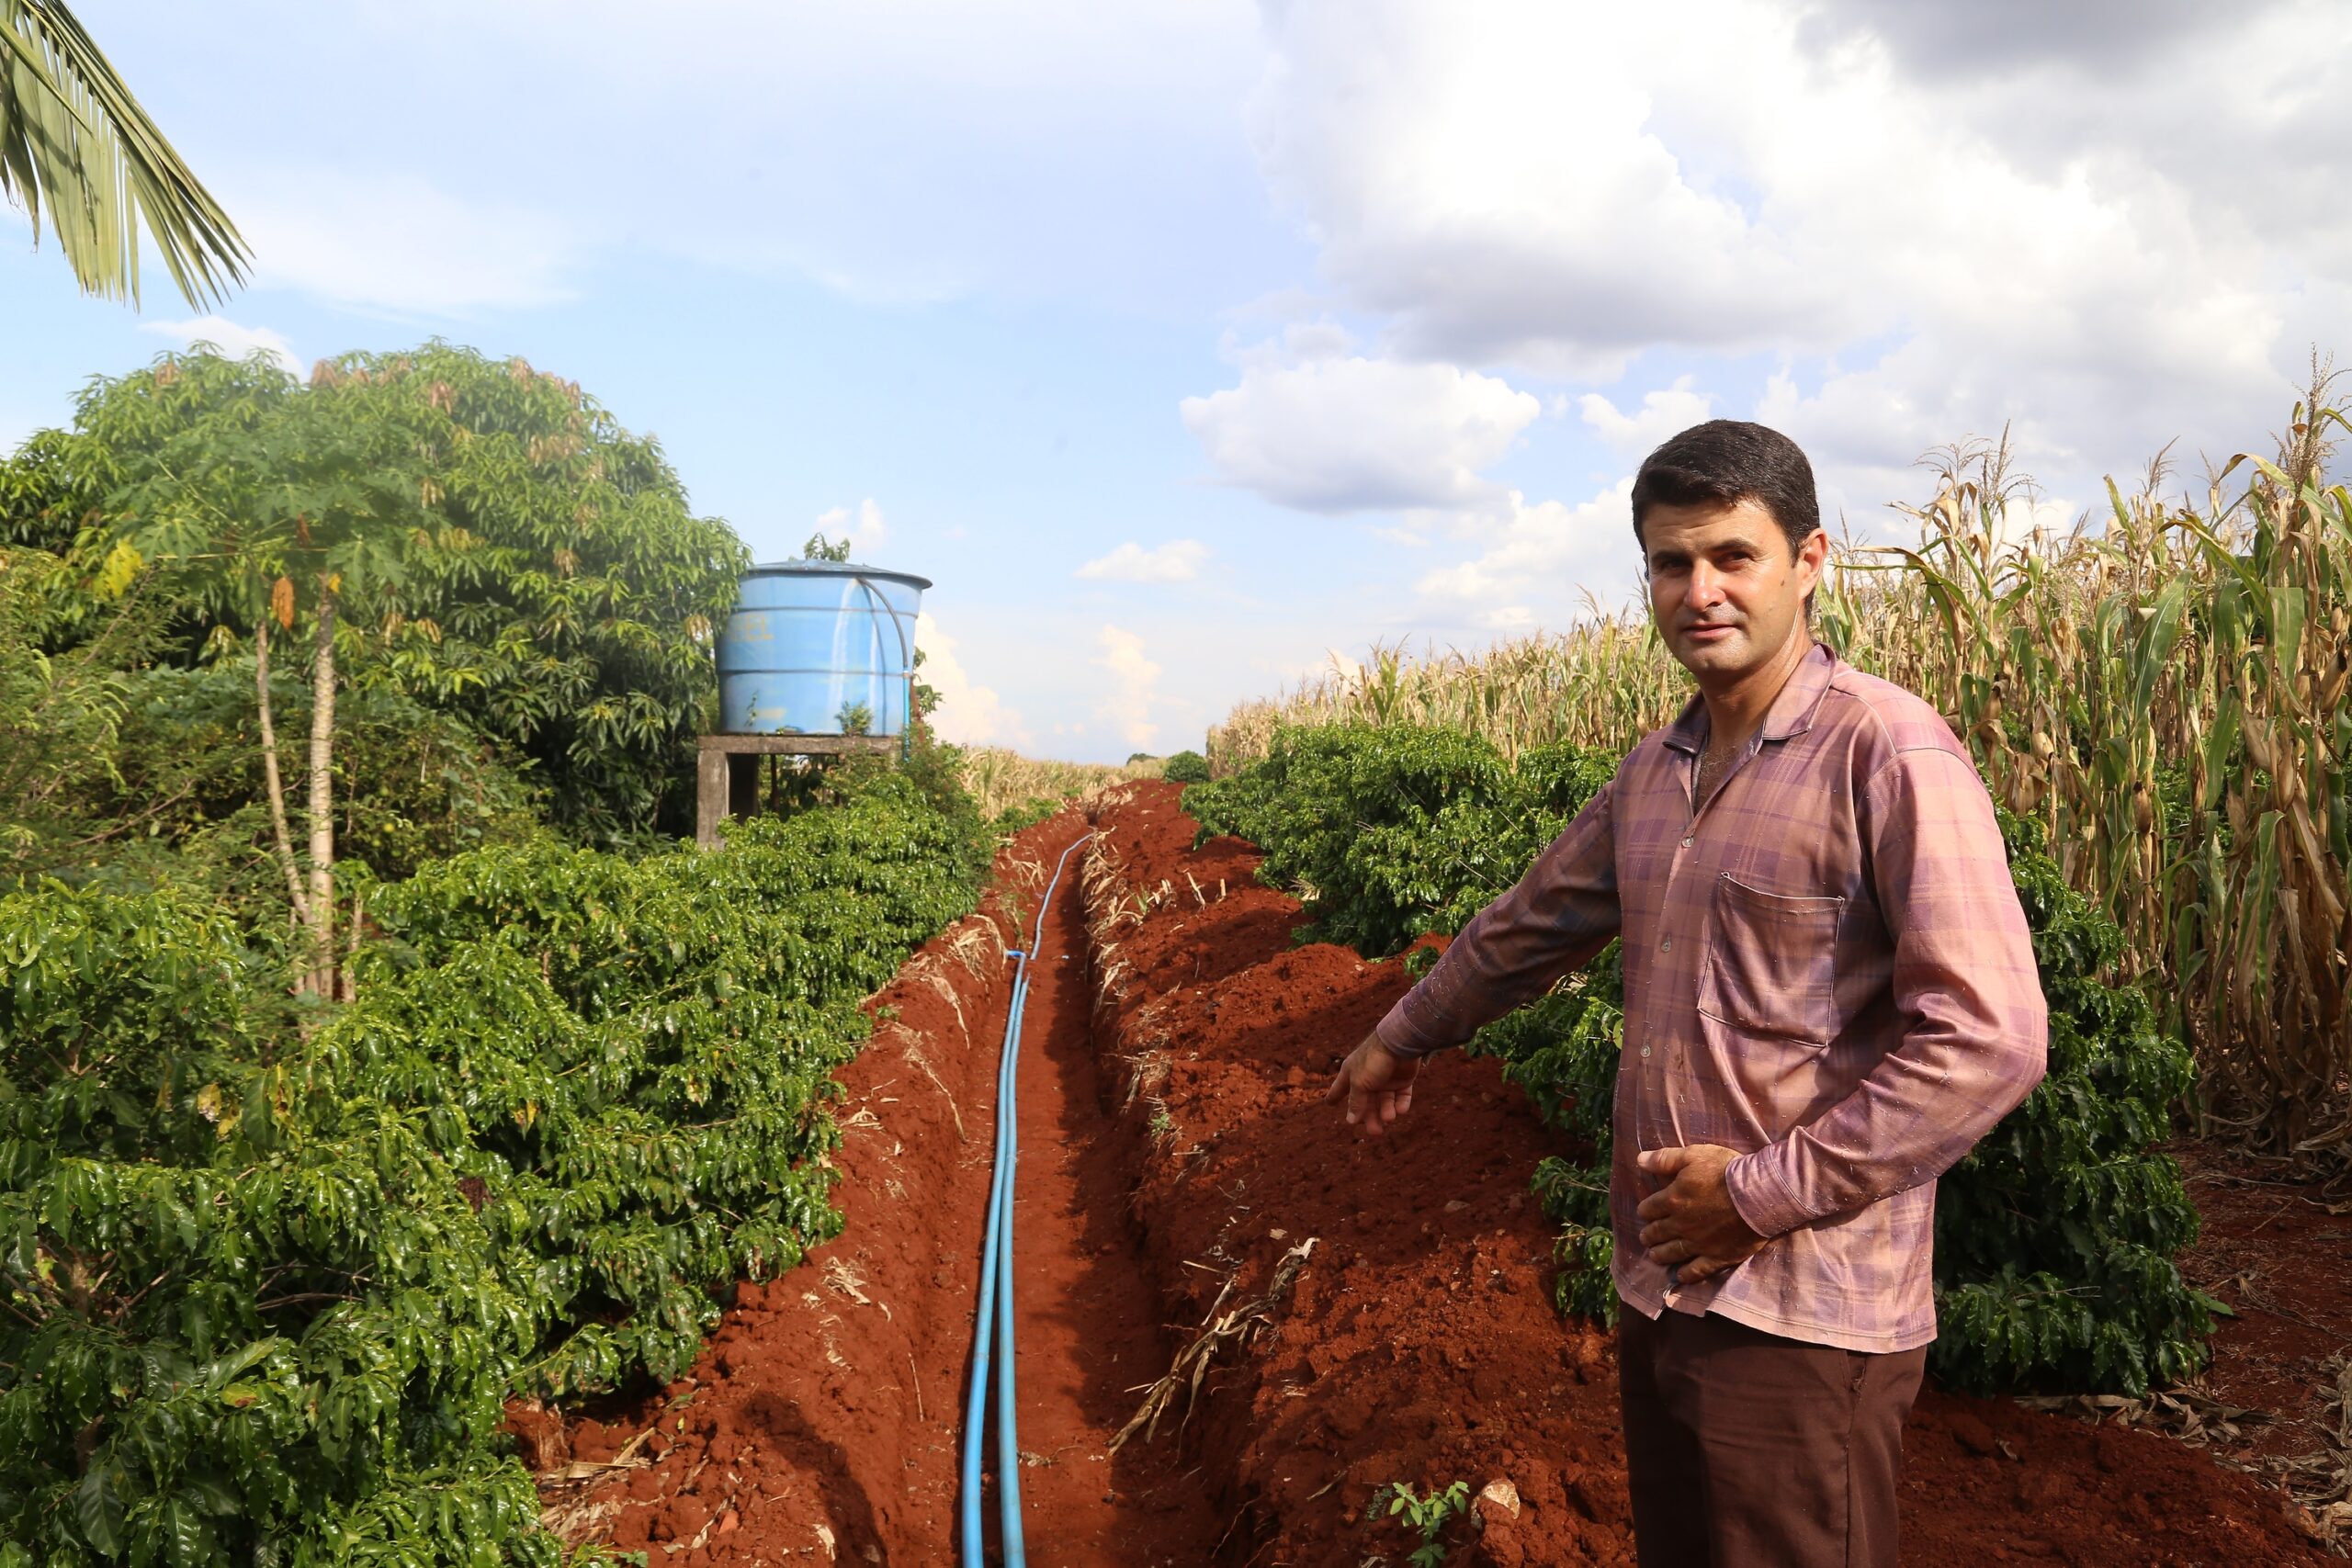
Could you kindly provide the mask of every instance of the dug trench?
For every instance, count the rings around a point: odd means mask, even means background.
[[[1424,1538],[1389,1510],[1399,1482],[1422,1497],[1460,1482],[1467,1506],[1442,1527],[1436,1559],[1454,1565],[1633,1562],[1610,1337],[1551,1304],[1553,1233],[1528,1192],[1529,1173],[1556,1140],[1493,1062],[1450,1054],[1424,1066],[1411,1113],[1383,1141],[1360,1140],[1321,1097],[1339,1059],[1408,985],[1401,964],[1296,941],[1300,904],[1255,882],[1256,853],[1235,839],[1200,845],[1174,785],[1134,784],[1017,836],[978,914],[926,945],[876,999],[875,1040],[840,1073],[842,1236],[772,1284],[741,1286],[699,1363],[665,1391],[579,1413],[516,1407],[512,1424],[563,1532],[647,1552],[651,1563],[954,1562],[960,1434],[1009,969],[1001,951],[1026,932],[1046,865],[1091,828],[1077,889],[1066,878],[1039,945],[1021,1067],[1015,1253],[1022,1480],[1030,1557],[1041,1564],[1405,1565]],[[1905,1562],[2323,1562],[2281,1492],[2236,1469],[2211,1399],[2204,1450],[2147,1429],[1928,1391],[1905,1434]],[[2298,1361],[2264,1338],[2266,1390],[2311,1381],[2325,1346],[2352,1337],[2333,1307]],[[2261,1280],[2265,1237],[2210,1231],[2199,1258]],[[2338,1253],[2352,1231],[2306,1202],[2287,1226],[2306,1258],[2317,1226]],[[2264,1314],[2245,1304],[2224,1330],[2213,1385],[2232,1388],[2233,1338]]]
[[[771,1282],[740,1284],[698,1361],[675,1382],[574,1409],[511,1404],[508,1426],[540,1483],[545,1520],[566,1538],[641,1553],[658,1568],[843,1562],[922,1567],[956,1562],[961,1435],[993,1149],[997,1072],[1012,976],[1007,950],[1027,944],[1049,867],[1089,824],[1070,812],[1021,832],[1000,854],[979,911],[929,942],[866,1006],[876,1030],[860,1055],[835,1073],[841,1235]],[[1135,1184],[1134,1153],[1102,1111],[1089,1019],[1083,909],[1071,874],[1052,901],[1032,971],[1018,1091],[1019,1175],[1014,1219],[1019,1471],[1031,1561],[1093,1568],[1207,1562],[1224,1527],[1193,1465],[1168,1446],[1109,1449],[1135,1399],[1126,1390],[1165,1367],[1172,1348],[1124,1196]],[[997,1503],[991,1480],[981,1509],[993,1551]]]

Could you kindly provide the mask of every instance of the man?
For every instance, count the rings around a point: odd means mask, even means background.
[[[1438,964],[1343,1062],[1329,1095],[1369,1134],[1408,1111],[1418,1057],[1455,1043],[1623,937],[1625,1018],[1613,1112],[1612,1223],[1623,1412],[1640,1562],[1645,1566],[1894,1565],[1900,1437],[1935,1329],[1930,1262],[1936,1179],[2030,1091],[2045,1066],[2046,1005],[1991,804],[1967,752],[1932,707],[1897,686],[1855,671],[1809,636],[1810,603],[1827,553],[1809,462],[1788,438],[1753,423],[1714,420],[1673,437],[1645,460],[1631,498],[1657,630],[1699,689],[1675,723],[1647,737],[1515,887],[1477,914]]]

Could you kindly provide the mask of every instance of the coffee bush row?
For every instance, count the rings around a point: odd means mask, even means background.
[[[986,853],[975,832],[899,776],[878,776],[834,807],[738,825],[723,851],[669,850],[633,859],[547,843],[463,853],[377,893],[353,1003],[305,1017],[285,998],[284,965],[217,908],[169,894],[119,895],[52,886],[0,898],[0,1564],[558,1563],[565,1552],[538,1529],[535,1487],[498,1438],[503,1400],[518,1392],[560,1396],[676,1375],[692,1360],[732,1280],[772,1277],[840,1226],[829,1200],[831,1071],[867,1032],[859,1006],[919,942],[973,908]]]

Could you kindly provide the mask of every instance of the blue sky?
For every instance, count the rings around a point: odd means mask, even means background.
[[[861,558],[933,577],[925,631],[951,736],[1086,760],[1192,745],[1232,705],[1384,639],[1474,646],[1631,592],[1623,483],[1650,444],[1710,414],[1767,419],[1814,453],[1827,504],[1866,536],[1896,532],[1884,503],[1925,497],[1923,450],[2008,425],[2050,521],[2064,522],[2168,440],[2188,462],[2265,442],[2312,348],[2345,347],[2352,213],[2312,194],[2345,189],[2352,11],[2337,5],[1700,0],[1678,8],[1352,0],[792,4],[705,0],[176,6],[82,0],[77,13],[254,244],[256,276],[209,321],[152,287],[141,312],[76,297],[60,257],[0,216],[0,447],[67,415],[74,389],[199,334],[311,359],[444,336],[577,378],[631,428],[658,434],[701,510],[727,517],[763,558],[794,553],[814,526],[854,530]]]

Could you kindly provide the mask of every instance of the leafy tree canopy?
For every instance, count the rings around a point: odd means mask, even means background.
[[[123,377],[94,378],[80,395],[72,429],[40,433],[0,467],[0,540],[73,555],[99,599],[156,568],[179,590],[191,631],[183,657],[226,654],[267,616],[289,627],[330,592],[338,599],[338,663],[355,687],[390,683],[418,702],[452,713],[537,766],[564,826],[594,838],[684,827],[691,806],[690,743],[714,685],[708,645],[749,556],[724,521],[694,515],[680,480],[652,439],[630,434],[571,381],[436,340],[407,354],[354,354],[321,363],[304,384],[259,356],[235,362],[200,346]]]

